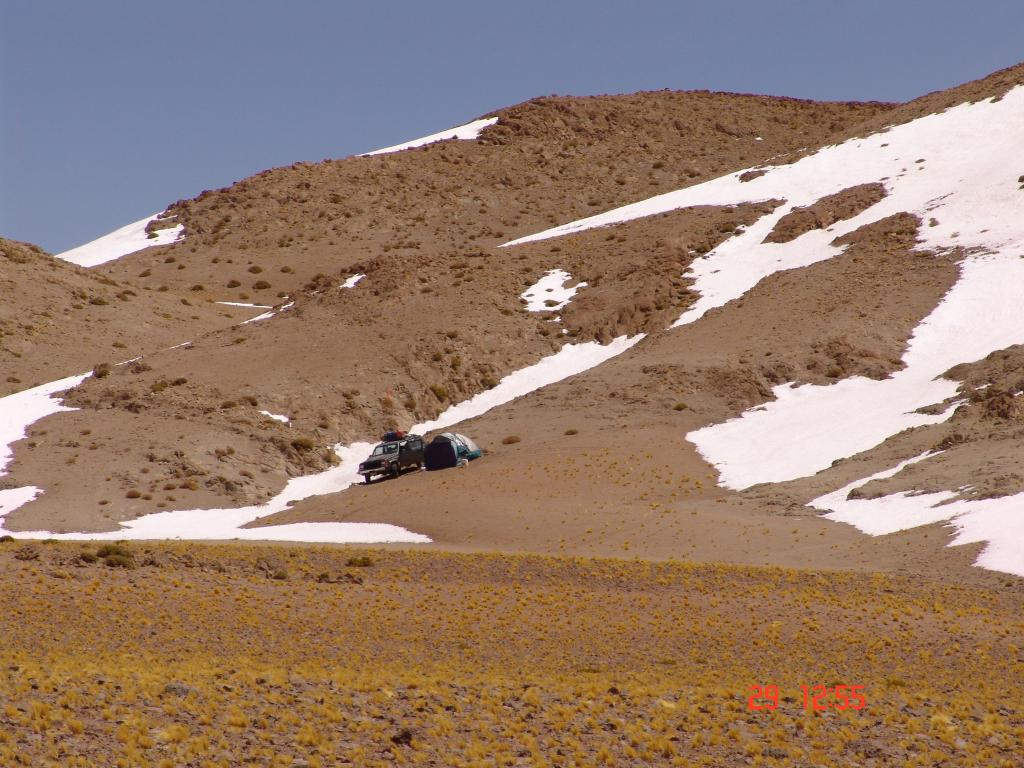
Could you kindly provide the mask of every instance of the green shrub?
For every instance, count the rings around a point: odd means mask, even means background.
[[[123,546],[115,543],[116,544],[104,544],[97,550],[96,555],[100,558],[106,558],[111,556],[132,557],[132,554],[130,550]]]
[[[116,568],[124,568],[129,569],[135,567],[135,562],[133,557],[129,555],[121,555],[115,554],[104,557],[104,563],[107,567]]]

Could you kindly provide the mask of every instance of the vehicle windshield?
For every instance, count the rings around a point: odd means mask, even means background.
[[[399,449],[399,443],[387,443],[378,445],[374,449],[372,455],[375,456],[397,453]]]

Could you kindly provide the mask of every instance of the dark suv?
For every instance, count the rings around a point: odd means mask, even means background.
[[[363,476],[365,484],[370,484],[375,475],[382,476],[398,477],[401,472],[410,468],[418,469],[424,467],[424,442],[422,436],[389,431],[375,448],[369,457],[359,465],[358,473]]]

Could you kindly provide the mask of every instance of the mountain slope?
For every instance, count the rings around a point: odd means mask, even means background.
[[[0,238],[0,364],[5,375],[0,380],[0,396],[71,374],[87,371],[102,363],[113,363],[181,343],[249,313],[236,308],[189,301],[186,297],[166,292],[148,292],[133,282],[121,281],[65,263],[34,246]]]
[[[50,489],[43,497],[9,519],[11,526],[74,526],[66,516],[73,500],[89,499],[89,527],[102,526],[178,502],[163,486],[174,484],[194,503],[206,506],[264,500],[291,475],[326,467],[331,443],[372,436],[385,426],[435,417],[447,405],[493,386],[503,376],[558,350],[564,341],[598,339],[660,327],[678,305],[691,301],[678,277],[696,248],[707,250],[756,213],[727,208],[685,213],[653,274],[642,258],[627,275],[615,244],[571,260],[602,307],[565,330],[524,308],[520,295],[548,269],[552,254],[536,248],[510,259],[495,247],[521,228],[535,228],[607,203],[628,200],[641,163],[645,188],[663,190],[817,141],[890,107],[886,105],[831,104],[708,93],[659,93],[582,99],[541,99],[498,112],[498,124],[484,130],[479,141],[451,141],[400,152],[278,169],[171,206],[162,220],[184,226],[184,239],[105,262],[93,270],[109,279],[137,281],[145,290],[184,294],[192,304],[220,300],[295,303],[270,321],[225,328],[186,347],[148,356],[142,364],[115,370],[109,379],[88,382],[69,401],[87,409],[45,427],[72,476],[59,487],[47,482],[54,456],[19,451],[14,468],[19,479]],[[121,445],[116,475],[106,469],[107,451],[82,452],[75,434],[89,428],[97,445]],[[261,409],[291,417],[287,428],[258,414]],[[146,478],[152,456],[161,457],[156,478]],[[185,439],[177,425],[183,418],[192,425]],[[359,274],[367,275],[350,290],[341,287]]]
[[[916,455],[906,448],[926,440],[962,451],[961,475],[975,456],[993,464],[985,494],[1019,489],[998,463],[1019,461],[1011,444],[995,460],[982,427],[937,437],[952,412],[957,383],[934,376],[1024,340],[1012,286],[1021,239],[1019,181],[1007,164],[1021,138],[1022,67],[904,105],[840,105],[706,93],[535,100],[497,113],[478,138],[272,171],[169,207],[165,219],[183,225],[184,240],[106,262],[98,273],[202,300],[279,302],[264,320],[212,331],[192,343],[85,382],[66,398],[78,410],[41,421],[14,454],[13,478],[45,488],[44,495],[7,517],[9,529],[101,529],[158,509],[216,507],[271,500],[290,476],[323,470],[337,460],[329,446],[356,442],[333,473],[345,474],[362,441],[388,426],[451,424],[453,404],[503,386],[503,378],[586,341],[617,342],[615,359],[478,416],[463,427],[493,452],[469,472],[420,477],[295,504],[258,525],[349,520],[399,522],[451,546],[687,553],[755,561],[781,557],[754,544],[753,519],[790,561],[856,550],[870,568],[872,548],[850,530],[818,520],[817,501],[849,485],[861,495],[929,470],[928,491],[957,491],[934,456],[857,489],[855,484]],[[1015,418],[1013,383],[999,381],[1002,397],[957,418]],[[990,557],[1010,530],[988,513],[973,534]],[[940,320],[965,295],[988,320],[960,326]],[[744,536],[708,547],[711,525],[722,519]],[[891,545],[878,545],[876,555],[894,568],[902,561]],[[991,366],[955,369],[973,376],[1009,376]],[[82,452],[75,436],[88,430],[98,449]],[[997,567],[1017,573],[1016,560],[999,555]],[[54,462],[70,468],[55,482]],[[1012,442],[1009,423],[997,439]]]

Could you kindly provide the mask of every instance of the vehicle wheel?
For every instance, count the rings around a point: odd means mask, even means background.
[[[372,477],[369,475],[365,475],[364,478],[364,484],[369,485],[372,481]]]
[[[392,465],[389,471],[389,476],[393,479],[399,478],[400,473],[400,469],[396,462],[396,464]]]

